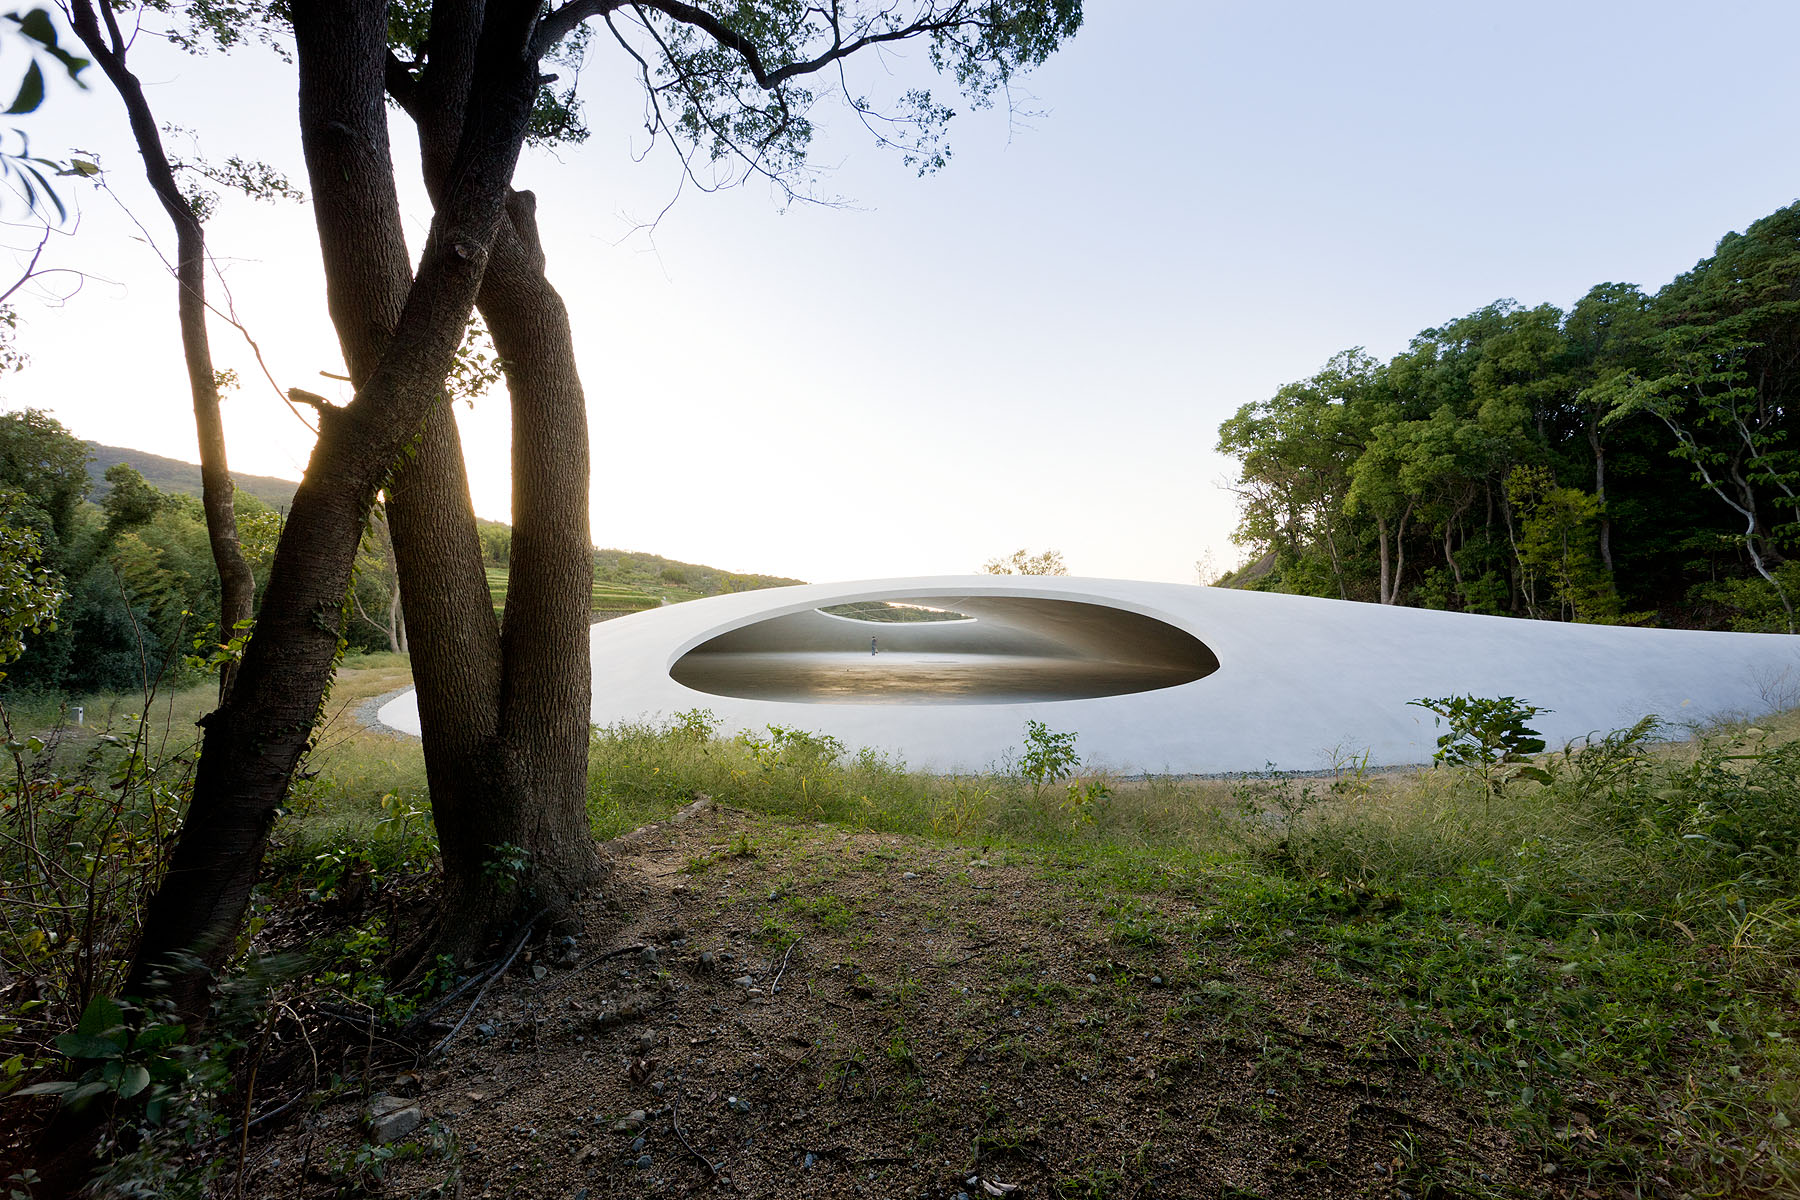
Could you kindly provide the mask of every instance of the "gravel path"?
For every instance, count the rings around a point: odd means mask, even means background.
[[[388,703],[412,690],[410,685],[374,697],[361,703],[355,710],[355,717],[359,724],[372,732],[406,740],[416,740],[416,735],[387,725],[379,720],[379,710]]]

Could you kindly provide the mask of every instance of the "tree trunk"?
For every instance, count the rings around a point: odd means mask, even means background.
[[[1611,521],[1606,509],[1606,463],[1604,447],[1596,417],[1589,424],[1588,437],[1594,460],[1595,495],[1600,507],[1600,521],[1598,533],[1598,546],[1603,568],[1610,582],[1614,575],[1614,565],[1611,546]]]
[[[1330,501],[1323,501],[1318,504],[1319,522],[1324,534],[1335,581],[1339,589],[1341,599],[1348,599],[1341,559],[1336,543],[1334,530],[1330,517]]]
[[[387,519],[384,507],[381,522],[381,540],[383,554],[392,584],[389,594],[386,616],[386,633],[391,653],[408,653],[408,646],[398,566],[394,548],[391,526]]]
[[[338,632],[357,549],[376,492],[442,394],[442,385],[470,311],[522,141],[536,85],[536,69],[523,50],[536,7],[518,0],[490,3],[476,76],[481,101],[460,140],[453,187],[434,217],[417,278],[392,329],[379,364],[345,408],[321,410],[321,431],[284,529],[259,622],[229,696],[208,722],[192,802],[168,871],[148,910],[126,990],[141,996],[159,985],[183,1017],[198,1022],[206,1013],[211,974],[229,958],[274,816],[301,753],[309,742],[337,653]],[[292,10],[300,78],[300,121],[334,320],[355,307],[348,299],[360,284],[388,269],[383,242],[401,229],[383,106],[388,6],[380,0],[301,0]]]
[[[1452,574],[1456,590],[1459,597],[1465,593],[1465,587],[1461,572],[1453,551],[1453,538],[1454,520],[1445,521],[1443,543],[1445,560]]]
[[[211,551],[220,580],[220,641],[230,643],[240,626],[247,629],[254,612],[254,576],[241,551],[235,518],[233,482],[229,471],[217,379],[210,350],[206,317],[204,229],[176,182],[157,125],[139,81],[126,62],[128,47],[110,7],[102,6],[107,31],[103,32],[92,0],[71,0],[69,10],[74,31],[97,61],[125,104],[132,133],[144,162],[146,177],[175,229],[179,324],[195,419],[203,488],[202,500]],[[229,695],[237,665],[228,659],[220,668],[220,699]]]
[[[1385,604],[1390,602],[1388,598],[1391,573],[1391,567],[1388,538],[1388,525],[1385,517],[1377,515],[1376,522],[1378,537],[1379,563],[1378,598],[1380,603]]]
[[[586,815],[586,769],[591,698],[587,636],[592,574],[588,521],[588,453],[585,406],[566,309],[547,279],[530,193],[512,193],[477,302],[505,371],[513,418],[513,535],[503,634],[496,629],[456,428],[448,410],[434,416],[417,454],[397,477],[392,507],[399,572],[411,605],[412,654],[430,791],[447,886],[436,928],[407,956],[414,966],[440,954],[471,958],[503,928],[544,911],[563,923],[599,868]],[[441,3],[434,12],[432,66],[416,92],[402,90],[401,102],[418,124],[427,189],[439,198],[462,117],[469,52],[469,9]],[[496,861],[517,864],[516,878],[490,868]]]
[[[1395,561],[1390,593],[1383,601],[1389,605],[1397,604],[1403,575],[1405,558],[1404,543],[1406,524],[1413,510],[1413,502],[1409,500],[1408,505],[1401,515],[1395,529]]]
[[[592,697],[588,633],[593,573],[589,518],[589,449],[585,404],[566,307],[546,278],[531,193],[515,193],[477,302],[505,366],[513,416],[513,529],[504,625],[500,726],[512,812],[492,804],[511,829],[509,840],[530,851],[535,904],[559,916],[595,877],[599,866],[587,817],[587,765]],[[480,547],[471,539],[471,560],[480,571]],[[464,806],[480,802],[463,794]]]

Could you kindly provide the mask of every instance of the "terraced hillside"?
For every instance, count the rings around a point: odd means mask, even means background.
[[[663,600],[642,590],[596,580],[593,585],[591,607],[595,613],[629,612],[658,606]],[[509,568],[488,566],[485,570],[497,613],[503,610],[509,587]]]

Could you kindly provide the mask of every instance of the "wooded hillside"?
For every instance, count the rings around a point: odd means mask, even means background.
[[[1405,351],[1382,363],[1359,348],[1342,352],[1313,375],[1237,412],[1221,429],[1219,448],[1241,463],[1239,543],[1254,555],[1251,566],[1220,582],[1266,590],[1551,619],[1792,631],[1800,568],[1795,561],[1800,455],[1793,438],[1800,352],[1800,206],[1795,204],[1722,239],[1714,254],[1652,294],[1632,284],[1602,282],[1568,309],[1503,300],[1417,335]]]

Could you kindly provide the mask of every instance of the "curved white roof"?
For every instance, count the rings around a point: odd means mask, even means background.
[[[1329,765],[1334,748],[1390,765],[1429,761],[1438,733],[1431,714],[1406,702],[1419,697],[1509,695],[1553,710],[1534,724],[1553,746],[1655,714],[1675,723],[1757,715],[1800,702],[1800,637],[1566,624],[1181,585],[1102,579],[976,575],[891,579],[759,590],[671,605],[593,626],[594,722],[654,720],[692,709],[710,709],[730,732],[776,724],[822,732],[935,771],[979,771],[1019,744],[1027,719],[1079,735],[1078,748],[1090,765],[1128,772],[1206,773],[1278,768],[1307,771]],[[812,615],[817,608],[865,600],[893,600],[956,610],[976,621],[882,625]],[[379,710],[384,724],[417,733],[416,700],[410,692]],[[1161,686],[1162,654],[1184,655],[1173,686]],[[692,650],[681,674],[709,690],[686,686],[669,673]],[[1093,696],[1092,691],[1139,686],[1154,689]],[[1191,655],[1184,633],[1204,646]],[[883,653],[868,655],[872,635]]]

